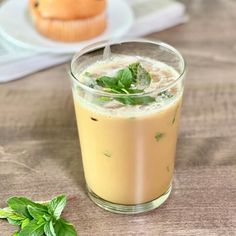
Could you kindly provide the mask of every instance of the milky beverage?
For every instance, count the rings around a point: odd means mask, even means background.
[[[112,57],[96,62],[85,69],[77,75],[80,82],[88,86],[87,91],[76,88],[73,89],[74,100],[82,154],[85,177],[89,190],[96,194],[101,198],[107,201],[120,204],[139,204],[151,201],[161,196],[168,190],[171,185],[174,167],[175,152],[182,94],[182,90],[181,86],[174,86],[166,92],[155,93],[155,97],[156,101],[145,105],[125,105],[113,99],[109,100],[105,99],[103,95],[95,96],[91,91],[95,89],[101,90],[95,82],[96,78],[103,75],[114,76],[118,70],[122,69],[132,63],[139,62],[151,74],[152,78],[151,85],[143,90],[149,92],[160,90],[173,82],[179,76],[178,72],[171,67],[161,62],[147,58],[119,55],[113,55]]]

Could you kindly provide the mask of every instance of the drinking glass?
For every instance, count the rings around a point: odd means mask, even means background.
[[[132,214],[149,211],[158,207],[166,200],[171,192],[175,158],[177,136],[186,69],[185,61],[179,52],[173,47],[163,42],[140,39],[133,40],[122,40],[110,43],[108,48],[106,42],[100,42],[89,46],[83,49],[74,56],[71,63],[70,74],[81,149],[84,172],[89,197],[95,203],[102,208],[115,213]],[[145,57],[165,64],[175,70],[178,76],[160,87],[145,93],[129,94],[116,94],[103,91],[87,86],[79,80],[79,76],[90,66],[99,61],[104,60],[104,49],[114,55],[121,55]],[[123,99],[144,99],[148,96],[155,97],[155,103],[144,105],[127,105],[121,104],[117,107],[107,105],[107,101]],[[172,96],[168,95],[172,92]]]

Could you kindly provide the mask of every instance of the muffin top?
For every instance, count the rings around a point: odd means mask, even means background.
[[[99,14],[105,10],[106,6],[106,0],[33,0],[33,7],[37,9],[41,16],[47,18],[65,20],[72,20],[85,18],[94,16]]]

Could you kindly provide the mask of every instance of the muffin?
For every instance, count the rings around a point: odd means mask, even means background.
[[[47,37],[51,39],[56,40],[67,42],[74,42],[81,41],[93,38],[102,33],[105,29],[107,24],[106,9],[106,0],[30,0],[30,12],[34,22],[36,29],[42,34]]]

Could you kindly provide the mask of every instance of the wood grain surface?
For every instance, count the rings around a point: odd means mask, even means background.
[[[95,206],[88,198],[85,191],[85,183],[83,175],[80,151],[70,86],[66,71],[67,65],[63,65],[40,72],[18,81],[0,85],[0,207],[4,207],[6,199],[13,195],[22,195],[30,197],[35,200],[47,200],[60,193],[67,193],[70,199],[63,215],[74,223],[80,236],[89,235],[106,236],[110,235],[187,236],[230,236],[236,235],[236,26],[236,0],[185,0],[190,18],[189,23],[158,33],[154,33],[151,37],[167,42],[178,48],[186,58],[188,65],[188,70],[179,139],[177,148],[176,167],[173,191],[168,201],[159,208],[149,213],[133,216],[126,216],[109,213]],[[9,236],[14,232],[14,227],[0,220],[0,236]]]

